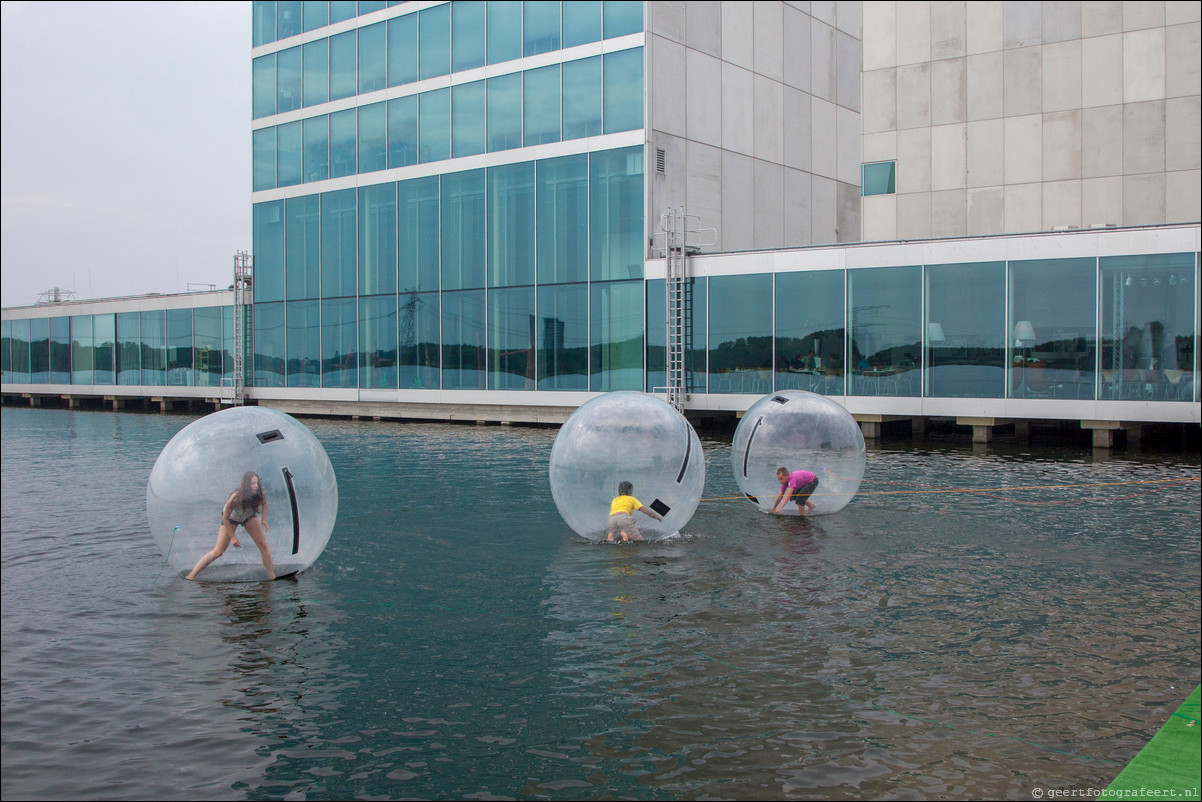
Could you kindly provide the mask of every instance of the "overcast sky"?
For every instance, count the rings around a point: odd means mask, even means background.
[[[184,291],[211,284],[224,288],[232,282],[233,253],[251,249],[251,2],[5,2],[0,20],[2,189],[2,306],[28,305],[54,286],[75,292],[78,299]]]

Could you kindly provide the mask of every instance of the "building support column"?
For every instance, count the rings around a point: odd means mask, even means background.
[[[925,417],[914,417],[910,419],[911,435],[917,437],[924,437],[926,432],[926,424],[927,422]]]
[[[1081,428],[1092,431],[1093,447],[1109,449],[1114,447],[1115,433],[1122,427],[1119,421],[1113,421],[1081,420]]]
[[[988,443],[992,441],[993,428],[996,424],[996,419],[992,418],[968,417],[957,417],[956,421],[957,425],[966,426],[972,426],[973,430],[973,435],[972,442],[981,444]]]
[[[120,411],[123,407],[123,402],[121,398],[114,396],[108,396],[110,397],[105,397],[105,401],[111,402],[113,412],[114,411]]]
[[[881,435],[881,425],[880,421],[862,420],[859,422],[862,434],[865,439],[879,439]]]
[[[1030,422],[1025,420],[1020,421],[1015,421],[1015,438],[1019,440],[1026,441],[1030,440]]]

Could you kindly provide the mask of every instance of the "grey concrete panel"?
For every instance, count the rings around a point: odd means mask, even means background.
[[[861,127],[860,116],[857,112],[840,106],[835,106],[837,150],[836,158],[837,164],[836,178],[839,182],[860,186]]]
[[[1082,105],[1088,107],[1116,105],[1123,102],[1123,45],[1122,34],[1085,39],[1082,43]]]
[[[843,32],[836,31],[835,45],[836,49],[836,101],[840,106],[859,112],[861,107],[861,46],[858,40]]]
[[[1042,44],[1042,3],[1037,0],[1014,0],[1004,3],[1003,36],[1003,48],[1008,49],[1023,48]]]
[[[967,58],[950,58],[933,62],[931,66],[931,125],[937,125],[966,122],[968,118]]]
[[[1123,28],[1124,32],[1163,27],[1165,24],[1165,2],[1132,2],[1123,2]]]
[[[931,58],[931,11],[929,2],[900,2],[896,14],[897,59],[899,66],[903,65],[929,62]]]
[[[838,163],[838,138],[836,108],[834,104],[819,98],[811,97],[811,173],[833,179],[837,177]]]
[[[814,19],[811,24],[810,51],[810,63],[811,77],[810,90],[812,95],[834,102],[836,98],[837,90],[835,78],[835,29]]]
[[[1039,183],[1033,184],[1012,184],[1004,187],[1004,230],[1008,233],[1024,233],[1042,230],[1042,189]]]
[[[929,126],[931,122],[931,63],[923,63],[902,66],[897,69],[897,121],[899,129],[904,129]]]
[[[909,195],[899,195],[897,203],[897,235],[899,239],[926,239],[931,237],[931,194],[926,192]]]
[[[813,0],[807,4],[802,5],[809,5],[809,13],[814,19],[818,20],[831,27],[835,27],[838,19],[837,8],[838,3],[834,0]]]
[[[811,168],[812,116],[811,99],[809,95],[799,90],[789,87],[783,87],[783,139],[784,161],[786,166],[808,172]]]
[[[1200,36],[1202,36],[1202,23],[1195,22],[1166,28],[1166,75],[1165,84],[1166,96],[1172,98],[1192,95],[1196,96],[1202,93],[1202,74],[1199,69],[1202,59],[1202,49],[1200,49]]]
[[[682,137],[686,135],[686,49],[678,43],[658,36],[651,36],[649,40],[650,73],[649,78],[651,101],[648,111],[648,127]]]
[[[862,153],[862,162],[866,163],[896,159],[897,151],[897,135],[894,130],[875,134],[867,134],[861,137]]]
[[[1194,0],[1169,0],[1165,5],[1165,24],[1170,26],[1202,21],[1202,4]]]
[[[779,164],[784,163],[783,136],[784,125],[783,116],[783,84],[760,75],[755,75],[753,81],[754,106],[753,143],[753,154],[755,158]]]
[[[1196,222],[1202,219],[1202,171],[1196,170],[1166,173],[1166,222]]]
[[[931,189],[935,192],[962,189],[967,186],[968,158],[967,153],[967,124],[961,123],[943,126],[932,126],[931,131]]]
[[[896,4],[892,2],[873,3],[869,14],[865,14],[863,26],[863,55],[862,68],[865,72],[897,66],[897,34],[896,23],[897,13]]]
[[[969,56],[967,84],[968,118],[971,121],[1003,117],[1004,110],[1003,79],[1003,55],[1000,51],[991,53]]]
[[[753,153],[754,139],[752,122],[754,110],[754,82],[752,73],[729,63],[722,64],[722,146],[726,149],[739,152],[749,156]]]
[[[1082,224],[1082,182],[1077,180],[1044,182],[1042,204],[1043,212],[1043,230],[1051,230],[1062,227],[1080,228]]]
[[[1005,3],[1000,0],[984,0],[966,3],[966,29],[967,51],[969,55],[995,52],[1003,49],[1003,23]]]
[[[1082,178],[1095,178],[1121,175],[1123,171],[1123,113],[1120,105],[1088,108],[1082,110]],[[1093,221],[1086,219],[1086,225]]]
[[[897,240],[897,195],[876,195],[862,198],[861,240],[867,242],[884,242]]]
[[[1132,31],[1123,35],[1124,91],[1124,102],[1129,103],[1164,99],[1166,86],[1165,53],[1166,41],[1165,28]]]
[[[967,235],[967,191],[962,189],[937,192],[932,192],[931,197],[931,236],[936,237],[958,237]]]
[[[753,4],[736,0],[722,0],[722,59],[751,71],[754,66],[754,35]]]
[[[836,16],[835,25],[836,29],[859,40],[862,38],[863,20],[863,4],[859,2],[837,2],[835,6]]]
[[[1150,101],[1142,103],[1130,103],[1123,106],[1123,174],[1128,175],[1146,173],[1161,173],[1165,170],[1166,101]]]
[[[649,30],[652,34],[663,37],[682,45],[686,42],[685,24],[686,4],[683,0],[657,0],[649,4],[648,16]]]
[[[1121,33],[1123,29],[1123,10],[1124,2],[1120,0],[1096,0],[1082,3],[1081,19],[1082,23],[1082,37],[1089,37],[1100,36]]]
[[[1051,112],[1082,108],[1082,67],[1081,44],[1079,40],[1052,44],[1044,47],[1042,58],[1042,107],[1044,112]]]
[[[967,128],[967,187],[986,187],[1004,184],[1004,121],[999,118],[968,123]]]
[[[764,0],[754,0],[754,72],[777,81],[782,81],[784,77],[783,68],[783,7],[781,3]]]
[[[805,172],[794,170],[786,170],[784,174],[785,179],[784,200],[784,236],[788,246],[800,246],[812,244],[812,176]]]
[[[966,3],[954,0],[935,0],[931,4],[930,18],[931,22],[930,44],[931,50],[931,58],[935,60],[962,57],[967,56],[967,36]]]
[[[1165,168],[1169,171],[1197,170],[1202,167],[1202,113],[1200,113],[1200,96],[1194,95],[1193,97],[1169,99],[1165,105],[1165,124],[1166,128],[1165,151]]]
[[[1123,210],[1123,180],[1120,175],[1107,177],[1083,179],[1082,184],[1082,227],[1122,224]]]
[[[898,194],[909,194],[929,192],[931,187],[931,128],[920,128],[901,131],[897,134],[898,157],[897,164],[896,187]],[[899,214],[902,207],[899,202]]]
[[[1080,39],[1082,26],[1081,21],[1081,9],[1082,3],[1075,0],[1062,0],[1057,2],[1049,1],[1042,2],[1042,40],[1044,44]]]
[[[648,220],[653,221],[669,207],[678,207],[684,205],[687,199],[686,139],[662,133],[655,133],[652,138],[652,145],[654,150],[663,150],[665,154],[665,172],[661,174],[653,166],[648,171],[651,194]]]
[[[837,190],[835,180],[812,175],[811,212],[811,237],[813,244],[830,244],[838,242]]]
[[[1035,47],[1006,50],[1003,55],[1004,107],[1005,115],[1009,117],[1042,112],[1042,48]]]
[[[1155,173],[1142,175],[1127,175],[1123,177],[1123,226],[1140,225],[1150,225],[1162,223],[1166,217],[1166,173]]]
[[[784,246],[784,171],[780,165],[755,159],[754,166],[754,229],[755,233],[754,248],[778,248]]]
[[[721,147],[723,114],[722,99],[722,63],[717,58],[696,50],[686,50],[686,135],[691,139],[717,147]]]
[[[811,82],[811,67],[810,54],[811,24],[809,16],[790,6],[785,6],[783,18],[783,62],[784,82],[788,85],[809,93]]]
[[[838,242],[846,243],[859,241],[861,223],[860,186],[837,181],[836,186],[836,237]]]
[[[721,57],[722,19],[722,3],[711,0],[700,2],[689,2],[685,4],[686,43],[689,48],[699,50],[711,56]]]
[[[688,184],[686,190],[686,211],[700,216],[703,227],[713,227],[717,229],[719,239],[715,246],[717,250],[722,250],[722,152],[716,148],[688,141],[686,148],[686,155],[688,170]]]
[[[1043,140],[1042,157],[1043,181],[1055,182],[1081,178],[1082,168],[1082,121],[1081,110],[1075,110],[1045,114],[1043,118],[1042,132]]]
[[[897,126],[897,70],[891,68],[865,73],[862,77],[864,98],[862,123],[865,133],[871,133],[895,130]]]
[[[1004,162],[1005,185],[1039,182],[1042,178],[1042,114],[1019,117],[1007,117],[1004,122]],[[1028,228],[1020,230],[1037,230]]]
[[[722,245],[724,250],[747,250],[755,247],[754,193],[754,160],[750,157],[724,150],[722,157]]]
[[[1004,233],[1004,208],[1003,203],[1004,193],[1002,187],[988,187],[967,190],[967,212],[966,235],[979,236]]]

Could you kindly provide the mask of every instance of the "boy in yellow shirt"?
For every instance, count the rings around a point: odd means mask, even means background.
[[[611,504],[611,510],[608,521],[608,542],[615,542],[620,540],[625,542],[643,540],[632,514],[635,509],[653,518],[662,521],[663,517],[655,511],[645,507],[635,498],[631,495],[633,488],[629,481],[621,481],[618,486],[618,496],[614,498]]]

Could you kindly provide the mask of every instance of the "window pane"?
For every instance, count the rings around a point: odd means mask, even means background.
[[[253,205],[254,273],[254,303],[284,300],[284,215],[283,200]]]
[[[602,75],[602,56],[597,56],[565,63],[562,69],[563,93],[562,107],[563,125],[563,139],[567,140],[600,135],[602,131],[603,106]]]
[[[274,41],[276,36],[275,23],[275,9],[276,3],[272,0],[255,0],[252,4],[252,38],[253,46],[257,46]]]
[[[449,4],[431,8],[418,12],[419,20],[419,55],[420,77],[424,79],[445,75],[450,71],[450,15]]]
[[[195,382],[198,386],[217,386],[221,385],[222,367],[222,307],[206,307],[196,309],[193,314],[194,336],[194,360]]]
[[[944,340],[928,342],[928,367],[926,396],[997,398],[1005,396],[1005,271],[1003,262],[970,264],[932,265],[926,269],[926,297],[928,324],[939,324]],[[928,340],[934,340],[930,332],[938,330],[928,325]]]
[[[286,387],[320,387],[320,302],[315,300],[300,301],[286,304],[286,346],[287,362]]]
[[[520,147],[522,140],[522,78],[520,72],[487,80],[487,106],[488,148],[490,152]]]
[[[590,387],[591,391],[639,390],[643,389],[644,363],[644,287],[642,282],[594,283],[591,288],[591,367]]]
[[[484,290],[463,292],[443,292],[442,297],[442,389],[485,389],[485,345]]]
[[[488,312],[490,324],[488,332],[488,390],[533,390],[535,381],[535,291],[533,287],[493,290],[488,291]]]
[[[639,48],[604,55],[604,132],[609,133],[638,129],[643,127],[643,48]]]
[[[252,134],[253,166],[253,189],[256,191],[276,188],[276,127],[255,130]]]
[[[848,307],[850,311],[851,344],[849,395],[881,395],[918,396],[921,392],[922,323],[921,318],[922,288],[922,272],[919,266],[856,269],[848,271]]]
[[[166,382],[169,386],[190,386],[194,385],[193,370],[193,326],[191,309],[174,309],[166,311],[166,343],[167,349]]]
[[[50,319],[49,344],[49,358],[50,382],[58,384],[69,384],[71,380],[71,373],[70,318],[66,316],[59,316]]]
[[[322,210],[321,275],[323,299],[355,295],[356,269],[356,193],[353,189],[321,194]]]
[[[450,89],[441,89],[419,95],[419,117],[420,161],[424,163],[450,158]]]
[[[30,383],[30,348],[31,328],[29,319],[11,321],[12,329],[12,382],[17,383]]]
[[[116,362],[118,385],[136,385],[140,383],[141,344],[140,339],[140,318],[137,312],[117,313],[116,326],[117,345],[118,349]],[[32,374],[32,328],[26,338],[29,343],[29,368]],[[14,361],[16,358],[16,352],[14,348]]]
[[[304,177],[306,182],[311,182],[325,180],[329,177],[329,118],[325,115],[303,120],[304,154]]]
[[[354,298],[335,300],[322,300],[321,307],[322,388],[357,387],[357,351],[356,302]]]
[[[302,104],[302,48],[298,46],[278,53],[277,70],[277,112],[282,113],[300,108]]]
[[[286,333],[284,327],[284,303],[258,304],[254,304],[253,322],[253,387],[283,387],[285,375],[285,347]]]
[[[329,42],[325,39],[314,42],[308,43],[303,46],[303,59],[304,65],[303,88],[304,106],[311,106],[326,102],[329,98]]]
[[[426,293],[408,292],[399,297],[399,386],[403,389],[439,389],[440,309],[438,292]]]
[[[1050,397],[1091,399],[1095,397],[1096,365],[1097,260],[1093,258],[1019,261],[1010,262],[1010,290],[1009,325],[1011,329],[1009,365],[1009,397]]]
[[[359,294],[364,295],[373,295],[396,292],[397,270],[397,224],[396,183],[389,183],[381,185],[359,188]]]
[[[364,173],[387,169],[387,104],[382,102],[360,107],[358,111],[358,173]]]
[[[590,198],[591,276],[593,280],[642,278],[644,257],[643,184],[643,158],[641,146],[590,154]]]
[[[93,315],[93,323],[92,332],[94,347],[94,356],[93,360],[95,384],[115,384],[116,332],[116,318],[114,314]]]
[[[302,123],[299,121],[277,126],[277,186],[289,186],[301,183],[303,176],[303,136]]]
[[[538,292],[538,321],[536,331],[538,342],[537,388],[541,390],[588,390],[588,286],[584,283],[539,287]]]
[[[396,86],[418,81],[417,14],[412,13],[388,20],[388,86]]]
[[[523,74],[524,82],[524,144],[527,146],[560,141],[560,69],[558,64],[527,71]]]
[[[311,31],[329,25],[329,5],[327,0],[303,0],[303,28],[305,32]]]
[[[140,384],[147,386],[164,386],[166,382],[165,376],[166,366],[165,315],[162,310],[140,312],[141,344],[141,375]]]
[[[442,176],[441,230],[441,244],[442,288],[446,290],[480,288],[484,286],[485,270],[485,171],[482,169]]]
[[[454,158],[486,152],[485,104],[486,100],[485,81],[480,81],[455,86],[452,95],[452,153]]]
[[[277,91],[276,86],[276,53],[254,58],[252,72],[253,117],[256,119],[276,114]]]
[[[1198,299],[1194,253],[1121,257],[1105,257],[1100,260],[1102,305],[1101,356],[1101,398],[1154,401],[1163,400],[1186,401],[1195,400],[1195,355],[1194,306]]]
[[[896,162],[890,161],[862,165],[862,194],[866,196],[895,193],[896,177]]]
[[[387,8],[391,4],[385,0],[359,0],[357,14],[361,16]]]
[[[517,0],[488,0],[488,28],[487,32],[488,46],[488,64],[494,64],[522,57],[522,3]]]
[[[354,18],[357,14],[357,4],[356,0],[332,0],[329,4],[329,22],[332,24]]]
[[[712,392],[765,394],[772,391],[772,320],[764,311],[771,308],[772,276],[768,274],[745,276],[719,276],[710,278],[709,321],[709,384]]]
[[[330,177],[334,178],[353,175],[357,172],[357,116],[356,109],[352,108],[329,115],[330,137]]]
[[[604,5],[604,35],[607,39],[643,31],[643,3],[636,0],[605,0]]]
[[[399,287],[402,292],[438,290],[439,286],[439,180],[436,175],[397,183],[399,220],[398,237]]]
[[[546,0],[524,1],[524,55],[529,56],[560,49],[560,2],[550,2]]]
[[[388,163],[391,168],[407,166],[418,163],[418,137],[417,96],[409,96],[388,101]]]
[[[534,284],[535,267],[535,162],[527,162],[488,169],[489,208],[488,237],[488,285],[492,287]]]
[[[575,0],[562,4],[563,47],[566,48],[597,41],[603,39],[602,6],[601,0]]]
[[[387,84],[387,29],[384,21],[358,30],[358,93],[362,94],[383,89]]]
[[[302,33],[302,3],[298,0],[279,0],[276,4],[276,20],[277,28],[276,33],[277,39],[283,39]]]
[[[360,356],[359,387],[394,390],[397,386],[397,295],[391,294],[385,296],[361,297],[359,307],[360,331]]]
[[[789,272],[775,275],[775,389],[796,389],[831,395],[842,395],[844,391],[844,355],[845,351],[844,302],[844,271]]]
[[[452,4],[452,71],[460,71],[484,66],[486,62],[486,4],[481,0],[463,0]]]
[[[588,154],[538,161],[538,187],[537,210],[538,220],[537,243],[538,279],[540,283],[586,281],[588,277]]]
[[[330,55],[329,53],[330,67],[329,93],[331,100],[354,96],[357,88],[357,40],[356,31],[352,30],[334,36],[329,39]]]
[[[93,365],[94,356],[91,314],[70,317],[71,349],[71,384],[90,385],[95,383]],[[5,379],[10,368],[10,356],[8,352],[8,335],[11,331],[10,321],[5,321],[5,337],[3,358]]]

